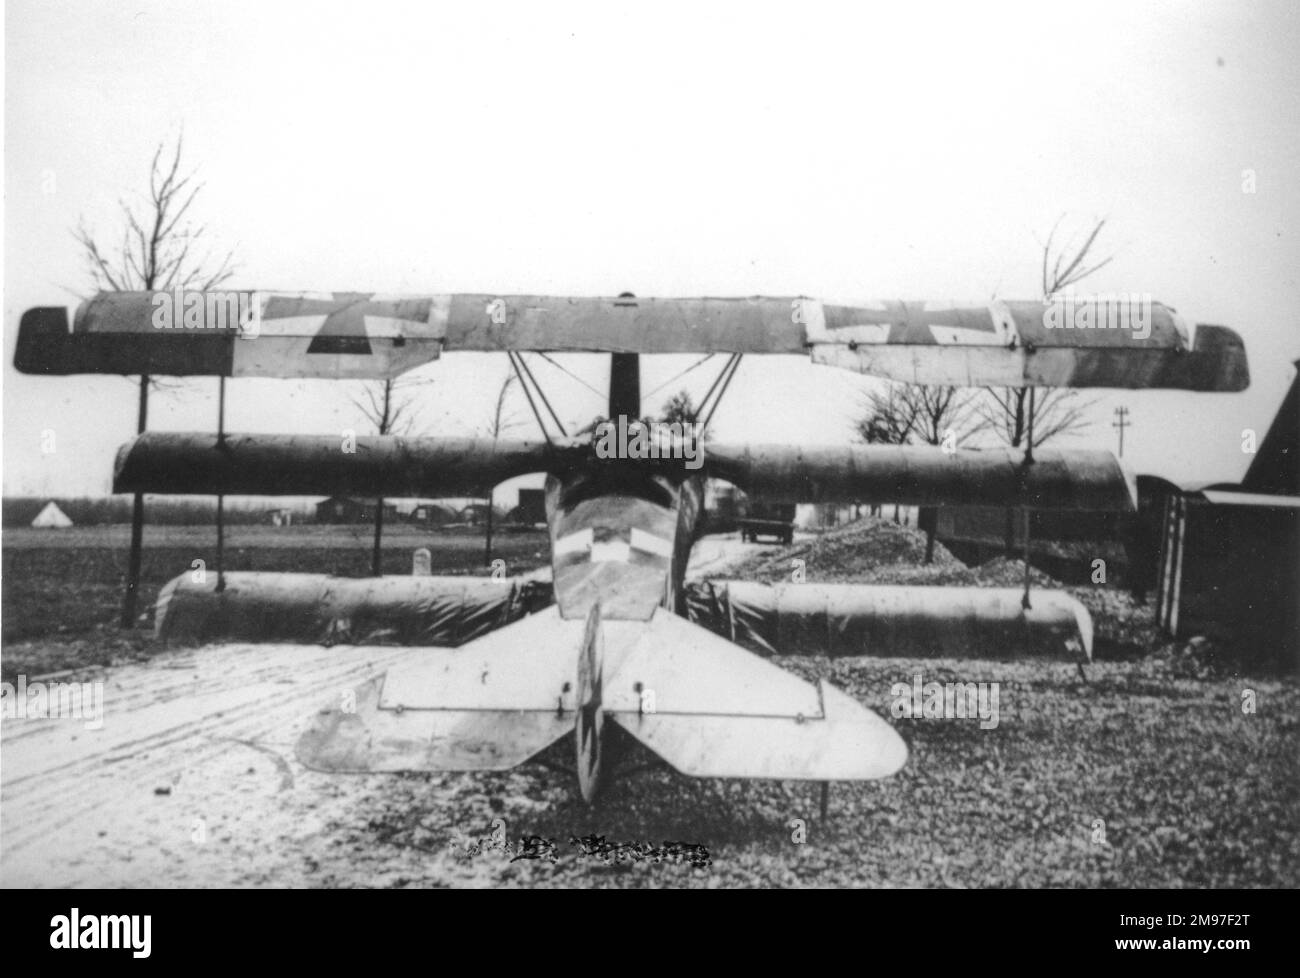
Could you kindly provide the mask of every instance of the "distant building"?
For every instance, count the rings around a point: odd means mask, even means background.
[[[51,500],[46,504],[32,521],[31,526],[35,528],[68,528],[73,526],[71,519],[65,515],[55,502]]]
[[[1300,583],[1296,554],[1300,551],[1300,497],[1267,495],[1220,490],[1178,493],[1169,499],[1158,569],[1157,623],[1171,636],[1182,640],[1204,635],[1231,649],[1232,658],[1249,664],[1300,667],[1300,622],[1297,618]]]
[[[465,506],[458,515],[458,521],[473,526],[485,524],[490,507],[487,503],[480,503],[476,502]]]
[[[1152,586],[1142,582],[1142,568],[1154,569],[1153,545],[1140,552],[1134,549],[1138,539],[1133,535],[1138,524],[1132,514],[1109,512],[1084,512],[1069,510],[1030,510],[1029,521],[1031,564],[1065,584],[1088,585],[1092,582],[1092,560],[1099,557],[1106,561],[1112,584],[1122,580],[1139,594]],[[935,538],[953,555],[971,567],[1010,553],[1018,557],[1023,553],[1025,523],[1022,510],[1004,507],[946,506],[918,509],[917,527],[924,530],[927,513],[932,514]],[[1139,476],[1139,499],[1150,501],[1150,494],[1142,487],[1145,480],[1158,485],[1162,480]]]
[[[371,523],[375,522],[376,499],[360,499],[351,497],[333,496],[316,504],[316,522],[324,524],[346,524]],[[384,517],[386,521],[397,519],[397,509],[394,503],[384,502]]]
[[[936,537],[947,546],[951,543],[971,542],[988,543],[1004,549],[1021,547],[1024,541],[1024,525],[1020,510],[1002,507],[966,506],[947,506],[938,508],[936,520]],[[1123,514],[1049,510],[1032,510],[1030,522],[1031,541],[1049,540],[1062,542],[1119,540],[1123,529]]]
[[[528,526],[546,523],[545,502],[545,494],[543,489],[529,488],[519,488],[518,493],[518,505],[507,513],[506,521],[518,525]]]
[[[410,522],[420,524],[435,526],[445,525],[457,521],[457,513],[453,508],[439,503],[422,503],[415,506],[409,516]]]
[[[331,497],[316,504],[316,522],[323,524],[353,524],[361,521],[362,504],[357,500],[341,497]]]

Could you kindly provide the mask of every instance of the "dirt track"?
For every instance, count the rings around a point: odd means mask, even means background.
[[[238,644],[174,650],[142,663],[77,674],[78,680],[104,682],[103,725],[97,731],[74,719],[29,719],[0,723],[0,886],[287,886],[321,884],[320,867],[339,857],[338,840],[323,829],[348,817],[360,798],[392,792],[393,776],[332,777],[304,770],[292,753],[295,740],[315,711],[355,683],[421,651],[409,649]],[[326,876],[354,886],[382,882],[386,857],[402,863],[411,853],[400,848],[376,854],[380,864],[358,874],[355,859],[342,859]],[[702,542],[693,564],[713,570],[756,547],[725,539]],[[442,779],[420,779],[425,804],[436,807]],[[463,861],[450,875],[472,884],[476,867]],[[448,777],[447,799],[473,780]]]
[[[93,730],[72,719],[27,720],[3,725],[0,879],[7,885],[290,885],[296,881],[281,837],[310,838],[334,795],[327,778],[305,778],[291,751],[297,732],[314,711],[340,688],[385,667],[411,650],[232,645],[167,653],[146,664],[121,667],[105,672],[103,729]]]

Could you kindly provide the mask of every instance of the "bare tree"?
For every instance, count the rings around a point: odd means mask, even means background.
[[[908,385],[903,391],[903,398],[911,407],[913,415],[912,433],[917,441],[924,444],[939,445],[951,436],[957,442],[980,427],[974,411],[975,394],[951,386],[935,387]]]
[[[121,244],[116,244],[117,236],[100,238],[82,219],[72,233],[81,248],[94,291],[148,291],[178,288],[211,289],[227,281],[234,272],[233,251],[218,259],[210,251],[202,252],[208,228],[191,222],[191,209],[204,184],[196,182],[196,172],[183,170],[183,137],[179,135],[170,153],[164,140],[158,144],[151,162],[148,195],[133,203],[120,198]],[[133,627],[139,586],[144,512],[142,494],[135,494],[128,576],[121,620],[122,627]],[[137,428],[139,434],[147,428],[149,390],[173,388],[143,374],[139,381]]]
[[[1005,388],[1001,389],[986,389],[986,397],[978,406],[978,412],[983,422],[983,428],[990,431],[1002,442],[1014,448],[1024,447],[1033,450],[1049,439],[1065,433],[1084,430],[1092,424],[1086,413],[1095,401],[1079,397],[1077,391],[1059,388]],[[1029,443],[1029,431],[1032,426],[1032,444]]]
[[[83,220],[73,234],[82,248],[95,288],[100,291],[169,290],[175,288],[210,290],[225,282],[234,274],[233,250],[217,261],[210,250],[201,256],[196,253],[208,231],[206,225],[193,225],[187,218],[203,184],[195,183],[196,171],[182,172],[183,136],[178,137],[168,163],[164,158],[165,143],[160,142],[151,161],[148,198],[134,204],[119,200],[123,225],[122,244],[112,250],[102,245]]]
[[[411,433],[415,423],[414,408],[416,401],[413,389],[431,384],[433,380],[408,378],[403,377],[363,382],[360,393],[351,399],[354,406],[374,428],[377,435],[403,435]]]
[[[1030,459],[1035,449],[1050,439],[1089,428],[1088,412],[1096,400],[1081,397],[1076,390],[1057,388],[987,388],[978,409],[984,427],[1001,441],[1014,448],[1024,447]],[[1057,233],[1064,218],[1063,214],[1053,226],[1042,249],[1040,282],[1044,299],[1049,300],[1062,291],[1090,276],[1113,261],[1113,254],[1097,261],[1093,255],[1093,249],[1106,222],[1104,218],[1096,221],[1080,241],[1077,235],[1058,249],[1053,248]],[[1008,553],[1013,548],[1013,511],[1007,510],[1005,542]]]
[[[980,423],[975,414],[974,395],[951,386],[932,387],[919,385],[890,383],[883,388],[874,388],[866,397],[863,414],[854,424],[857,435],[863,442],[881,444],[942,444],[951,436],[957,441],[979,429]],[[932,559],[936,514],[934,508],[924,507],[918,510],[918,527],[927,532],[927,564]],[[895,505],[895,523],[899,517],[899,507]],[[879,506],[872,506],[873,515],[879,512]]]
[[[1095,401],[1080,397],[1077,391],[1059,388],[1020,388],[987,389],[979,410],[985,428],[1011,447],[1025,447],[1029,453],[1049,439],[1087,428],[1091,423],[1086,414]],[[1076,246],[1077,237],[1059,249],[1053,248],[1063,215],[1052,228],[1043,247],[1041,262],[1041,287],[1046,300],[1088,277],[1111,262],[1114,255],[1094,261],[1092,251],[1107,220],[1098,219]]]
[[[928,445],[939,445],[950,441],[954,448],[957,442],[980,425],[974,415],[975,395],[952,386],[935,387],[908,385],[904,390],[904,399],[911,405],[913,417],[912,430],[917,440]],[[925,564],[932,563],[937,526],[938,508],[930,506],[917,508],[917,525],[926,535]]]
[[[916,420],[914,405],[902,395],[902,386],[889,383],[883,388],[873,388],[865,397],[863,414],[854,423],[854,429],[860,440],[869,444],[906,444],[913,433]]]
[[[1093,274],[1114,260],[1113,254],[1089,266],[1091,250],[1106,222],[1104,218],[1095,223],[1081,244],[1071,253],[1069,243],[1053,256],[1052,248],[1056,233],[1064,218],[1063,214],[1053,227],[1043,248],[1041,284],[1044,297],[1049,297]]]
[[[868,392],[864,404],[864,414],[854,422],[855,432],[862,441],[871,444],[906,444],[912,435],[916,419],[914,406],[901,394],[903,387],[888,382],[883,389],[877,387]],[[881,512],[880,503],[870,505],[870,515],[879,516]],[[899,508],[895,504],[895,523],[899,522]]]
[[[204,185],[196,181],[197,171],[183,169],[183,134],[169,152],[165,142],[159,142],[151,161],[148,193],[134,202],[118,198],[122,238],[120,244],[107,245],[108,238],[99,239],[82,217],[72,234],[81,248],[94,291],[168,291],[174,289],[210,290],[228,281],[234,274],[233,250],[220,257],[204,247],[208,226],[190,221],[191,209]],[[147,400],[147,389],[172,392],[182,385],[142,376],[142,400]]]
[[[402,377],[363,382],[361,392],[352,398],[352,403],[373,426],[377,435],[403,435],[411,433],[415,420],[412,410],[416,400],[411,390],[433,383],[431,379],[419,379]],[[381,576],[382,564],[382,538],[385,498],[379,496],[376,501],[374,538],[372,556],[372,576]]]

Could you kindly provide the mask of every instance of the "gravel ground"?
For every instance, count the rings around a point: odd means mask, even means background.
[[[535,763],[498,775],[329,776],[303,770],[291,747],[315,705],[344,683],[419,650],[254,646],[173,650],[102,672],[122,708],[94,735],[52,720],[44,726],[5,726],[0,884],[17,885],[734,887],[739,886],[941,886],[1294,887],[1300,884],[1300,693],[1295,678],[1235,675],[1200,645],[1185,649],[1159,640],[1146,612],[1115,591],[1074,591],[1090,601],[1099,631],[1142,653],[1092,664],[1083,677],[1071,664],[948,660],[782,658],[778,663],[807,678],[823,676],[892,721],[910,745],[910,761],[899,774],[884,781],[832,786],[828,820],[819,819],[817,784],[694,780],[659,767],[623,778],[593,810],[576,799],[571,776]],[[1018,584],[1021,568],[1012,560],[967,570],[936,546],[936,564],[918,567],[919,533],[874,521],[800,543],[709,564],[717,577],[772,579],[787,574],[792,551],[807,559],[807,580]],[[917,680],[999,683],[998,724],[892,716],[893,685]],[[708,852],[708,865],[664,861],[572,841],[590,836],[677,853]],[[573,747],[566,738],[542,759],[567,765]],[[552,841],[554,862],[536,844],[518,859],[526,836]],[[628,767],[651,759],[635,746],[622,760]]]
[[[891,780],[833,786],[827,822],[820,823],[815,784],[697,781],[666,772],[644,774],[619,784],[597,809],[588,813],[572,796],[565,777],[531,767],[497,776],[408,777],[365,795],[359,810],[333,829],[355,858],[376,865],[380,885],[753,886],[884,886],[1293,887],[1300,883],[1297,690],[1278,682],[1251,682],[1260,712],[1241,714],[1241,681],[1177,679],[1165,663],[1094,665],[1085,684],[1072,666],[933,661],[801,660],[781,663],[805,675],[822,674],[888,717],[890,686],[922,672],[926,681],[999,681],[1000,723],[993,731],[963,720],[895,720],[912,749],[908,766]],[[690,842],[708,848],[709,868],[597,859],[568,841],[591,833],[613,842]],[[502,819],[511,842],[533,834],[556,841],[557,862],[517,858],[488,844],[480,854],[466,854],[460,836],[491,840],[493,819]],[[327,885],[355,883],[356,865],[323,868]],[[807,842],[794,842],[798,818],[807,826]]]

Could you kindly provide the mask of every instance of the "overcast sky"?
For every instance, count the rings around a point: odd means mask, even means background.
[[[1098,392],[1093,428],[1072,444],[1114,449],[1113,407],[1131,408],[1124,460],[1138,470],[1181,480],[1237,480],[1246,470],[1242,428],[1267,429],[1300,358],[1296,276],[1300,273],[1300,8],[1290,3],[1194,3],[889,5],[866,14],[802,3],[775,8],[655,3],[634,14],[597,6],[460,4],[445,14],[425,3],[63,2],[7,0],[5,30],[4,493],[66,496],[107,492],[114,450],[135,431],[134,389],[124,378],[24,378],[11,367],[18,316],[29,306],[75,302],[88,279],[70,230],[81,218],[109,239],[119,235],[118,200],[143,191],[154,146],[184,130],[186,157],[207,183],[196,209],[217,251],[234,247],[241,269],[232,286],[290,290],[678,295],[802,294],[830,298],[1037,298],[1041,241],[1060,215],[1071,231],[1108,216],[1100,250],[1117,256],[1088,288],[1153,294],[1192,321],[1229,325],[1245,337],[1253,382],[1245,394]],[[844,442],[869,380],[790,357],[747,359],[715,421],[718,438],[794,442]],[[336,432],[361,421],[349,402],[356,384],[239,380],[229,385],[228,430]],[[507,366],[501,356],[459,354],[423,369],[421,431],[461,435],[483,430]],[[214,429],[216,380],[201,380],[154,400],[151,428]],[[543,363],[537,371],[566,420],[588,422],[604,405],[592,392]],[[648,393],[690,362],[660,357],[644,365]],[[599,389],[607,376],[603,358],[564,361]],[[686,380],[698,399],[712,377],[701,370]],[[56,452],[41,454],[43,430],[55,431]],[[680,383],[647,399],[654,410]]]

